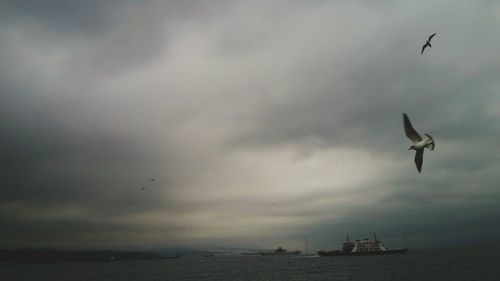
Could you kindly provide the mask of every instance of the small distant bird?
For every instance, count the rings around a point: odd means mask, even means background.
[[[142,187],[141,190],[145,190],[146,188],[147,187]]]
[[[428,47],[432,47],[431,42],[430,44],[431,39],[438,33],[433,33],[435,34],[430,35],[428,39],[424,45],[423,46],[421,52],[422,55],[423,53],[427,46]]]
[[[155,179],[151,179],[148,181],[152,182],[155,182]]]
[[[416,151],[415,158],[414,160],[418,171],[420,173],[422,168],[423,160],[423,153],[425,147],[434,151],[435,143],[432,137],[427,134],[423,134],[427,137],[425,139],[420,136],[418,132],[414,129],[406,113],[403,113],[403,117],[405,133],[406,135],[413,143],[408,150],[412,149]]]

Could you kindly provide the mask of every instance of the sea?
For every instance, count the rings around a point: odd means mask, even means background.
[[[217,255],[213,257],[182,257],[178,259],[103,262],[97,263],[71,263],[26,265],[6,264],[0,265],[0,281],[159,281],[176,280],[231,281],[250,280],[254,281],[275,280],[298,281],[341,280],[419,280],[424,281],[441,280],[500,280],[500,252],[482,248],[475,249],[429,250],[410,250],[407,254],[380,256],[340,257],[288,256],[277,257],[232,255]]]

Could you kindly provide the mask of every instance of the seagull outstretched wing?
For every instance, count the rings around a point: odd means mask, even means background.
[[[423,54],[424,50],[428,47],[432,47],[430,43],[431,39],[438,33],[433,33],[435,34],[430,35],[428,39],[424,45],[422,47],[421,54]]]
[[[403,113],[404,127],[406,136],[414,143],[417,143],[421,141],[423,139],[413,127],[406,113]]]
[[[422,55],[427,46],[430,46],[428,42],[426,42],[423,46],[421,52]]]
[[[418,172],[420,173],[422,168],[423,160],[423,152],[424,152],[423,148],[416,150],[415,158],[414,159]]]

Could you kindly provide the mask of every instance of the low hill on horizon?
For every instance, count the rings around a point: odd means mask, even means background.
[[[140,260],[163,259],[161,255],[149,252],[137,251],[125,251],[103,250],[70,250],[48,249],[21,249],[5,250],[0,249],[0,263],[26,263],[30,264],[43,263],[79,262],[98,262],[126,260]]]

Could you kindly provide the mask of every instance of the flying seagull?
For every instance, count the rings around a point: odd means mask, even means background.
[[[145,190],[146,188],[147,187],[142,187],[141,190]]]
[[[148,181],[152,182],[155,182],[155,179],[151,179]]]
[[[408,150],[412,149],[416,151],[415,158],[414,160],[418,171],[420,173],[422,168],[424,147],[434,151],[435,143],[432,137],[428,134],[424,134],[426,138],[422,138],[419,134],[413,127],[406,113],[403,113],[403,117],[405,133],[406,135],[413,143]]]
[[[433,47],[432,46],[430,42],[431,40],[437,33],[433,33],[435,34],[430,35],[426,42],[423,46],[421,52],[422,55],[424,51],[427,46],[429,47]]]

